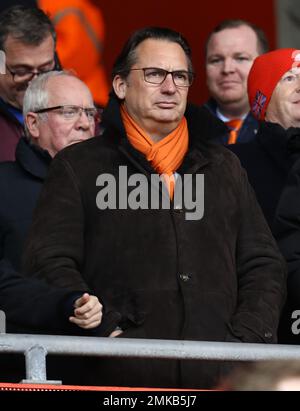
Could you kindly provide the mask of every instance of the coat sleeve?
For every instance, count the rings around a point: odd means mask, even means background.
[[[287,262],[288,268],[288,287],[289,303],[296,309],[300,309],[300,159],[294,165],[290,173],[285,187],[281,195],[277,208],[274,225],[274,232],[280,249]]]
[[[103,318],[100,325],[90,330],[85,330],[69,321],[69,316],[74,315],[74,301],[81,296],[83,292],[71,291],[62,288],[51,286],[44,281],[38,279],[26,278],[16,272],[8,261],[4,259],[0,261],[0,310],[5,313],[7,332],[20,333],[56,334],[86,336],[107,336],[115,329],[116,325],[120,320],[119,314],[112,311],[107,313]]]
[[[84,241],[84,224],[83,205],[81,199],[81,195],[74,176],[67,162],[61,159],[55,158],[52,163],[48,177],[44,185],[33,217],[33,221],[25,247],[23,258],[23,266],[25,275],[43,279],[55,286],[67,288],[71,290],[80,290],[85,291],[89,289],[82,276]]]
[[[44,185],[33,217],[33,221],[25,247],[23,258],[23,269],[26,276],[42,279],[53,286],[66,289],[70,291],[82,292],[86,291],[95,294],[84,281],[82,274],[84,262],[84,209],[80,191],[69,163],[58,156],[52,161],[48,177]],[[107,336],[116,328],[121,318],[120,314],[109,307],[104,305],[104,315],[100,326],[95,331],[96,335]],[[102,304],[101,296],[97,295]]]
[[[68,322],[68,316],[71,315],[73,303],[79,296],[78,293],[72,292],[62,289],[53,287],[41,280],[31,279],[25,278],[15,271],[9,261],[2,259],[0,262],[0,309],[5,313],[8,331],[37,332],[70,333],[77,333],[77,327]]]
[[[280,315],[286,297],[286,266],[257,201],[253,190],[249,183],[244,169],[240,168],[239,172],[240,176],[239,182],[240,216],[240,226],[236,246],[236,255],[238,290],[237,308],[231,322],[231,328],[233,341],[237,338],[244,342],[262,342],[273,343],[277,341],[277,331]]]

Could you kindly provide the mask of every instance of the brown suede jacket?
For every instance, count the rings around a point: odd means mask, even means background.
[[[30,275],[42,277],[52,284],[73,289],[85,289],[87,284],[103,303],[106,312],[119,312],[118,324],[125,331],[120,338],[174,339],[208,341],[237,341],[259,343],[274,343],[281,309],[285,298],[286,278],[285,265],[238,159],[228,149],[207,142],[207,134],[213,132],[215,122],[199,108],[188,106],[185,114],[188,122],[190,146],[182,165],[177,171],[181,177],[190,173],[195,194],[195,175],[204,174],[204,216],[198,220],[186,220],[186,203],[180,208],[171,203],[171,209],[99,209],[96,200],[100,190],[98,177],[107,173],[116,178],[116,202],[119,198],[119,166],[126,167],[128,178],[139,172],[148,181],[155,172],[145,158],[129,144],[121,121],[118,102],[112,97],[104,115],[105,131],[103,135],[64,150],[58,154],[52,163],[49,177],[43,189],[36,213],[25,256],[25,269]],[[102,359],[97,362],[99,369],[93,376],[93,383],[108,385],[178,387],[208,387],[213,385],[220,375],[220,364],[209,362],[162,360],[126,359],[106,360]],[[126,188],[133,197],[136,187],[130,186]]]

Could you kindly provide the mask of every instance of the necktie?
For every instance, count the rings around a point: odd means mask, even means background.
[[[229,134],[228,143],[229,144],[235,144],[238,136],[238,133],[242,125],[243,121],[244,120],[238,119],[233,119],[227,122],[226,123],[226,124],[230,130]]]

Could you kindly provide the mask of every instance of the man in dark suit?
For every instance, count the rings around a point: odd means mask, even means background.
[[[204,106],[208,110],[227,125],[227,129],[214,140],[219,143],[226,144],[244,143],[252,140],[255,136],[258,127],[258,123],[249,110],[249,106],[247,92],[247,80],[249,72],[255,58],[259,55],[268,51],[268,41],[263,31],[258,27],[248,21],[237,19],[223,20],[209,35],[206,44],[206,74],[207,86],[211,97]]]

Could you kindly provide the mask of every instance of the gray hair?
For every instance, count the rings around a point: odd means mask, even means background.
[[[26,115],[30,112],[35,112],[42,109],[47,108],[49,100],[49,96],[47,88],[47,84],[50,78],[62,76],[66,76],[77,77],[69,71],[49,71],[38,76],[31,81],[25,93],[23,103],[23,114],[24,120],[26,119]],[[25,132],[26,136],[30,138],[30,134],[26,124],[26,121],[24,121],[25,127]],[[46,112],[44,115],[47,116]]]

